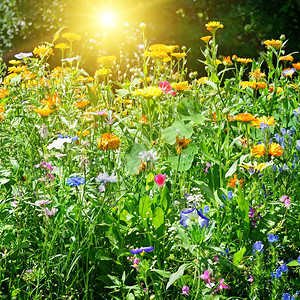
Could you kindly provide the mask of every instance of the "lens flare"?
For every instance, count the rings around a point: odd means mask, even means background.
[[[114,13],[110,11],[106,11],[99,14],[99,20],[102,26],[104,25],[106,27],[114,27],[116,22],[116,18]]]

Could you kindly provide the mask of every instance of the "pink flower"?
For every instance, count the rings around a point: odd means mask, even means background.
[[[42,206],[48,204],[49,204],[53,201],[45,200],[38,200],[40,201],[36,201],[35,204],[37,206]]]
[[[220,283],[216,290],[213,292],[216,292],[223,289],[229,289],[229,286],[227,286],[223,284],[224,280],[224,278],[220,280]]]
[[[169,82],[167,81],[161,81],[160,83],[159,81],[159,86],[162,90],[164,94],[172,94],[170,95],[174,96],[178,93],[176,91],[172,91],[172,88]]]
[[[203,172],[209,173],[207,168],[206,168],[202,170],[205,171]]]
[[[283,202],[284,202],[285,206],[286,207],[290,207],[290,203],[291,199],[290,197],[289,199],[287,195],[285,195],[281,197],[280,201]]]
[[[207,168],[211,167],[210,163],[208,162],[207,161],[206,166]]]
[[[138,266],[139,260],[140,259],[136,258],[134,260],[133,258],[133,263],[132,267],[136,268],[137,270]]]
[[[252,283],[254,279],[252,275],[251,274],[249,279],[247,280]]]
[[[188,295],[189,291],[189,287],[187,286],[183,286],[182,291],[182,295],[189,296],[189,293]]]
[[[211,282],[210,275],[208,270],[205,270],[203,274],[199,276],[201,277],[199,278],[202,278],[205,282],[209,284],[209,286],[211,286]]]
[[[49,216],[50,216],[54,215],[57,211],[57,209],[55,208],[51,208],[51,212],[47,207],[45,210],[45,214]]]
[[[162,188],[164,184],[166,176],[166,174],[162,175],[163,174],[157,174],[159,175],[155,175],[154,178],[155,183],[160,187],[158,188]]]

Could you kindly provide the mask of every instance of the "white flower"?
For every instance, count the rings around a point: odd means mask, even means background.
[[[149,163],[150,167],[154,167],[153,166],[157,161],[159,157],[157,156],[157,152],[152,149],[148,151],[141,151],[139,154],[140,159],[144,162]]]
[[[50,150],[54,148],[58,150],[62,150],[64,143],[64,139],[59,138],[55,140],[52,143],[47,146],[47,149]]]

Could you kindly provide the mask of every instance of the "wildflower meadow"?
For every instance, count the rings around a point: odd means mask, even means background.
[[[81,65],[82,54],[76,50],[83,37],[66,29],[58,31],[52,40],[36,46],[31,52],[15,53],[14,59],[0,65],[0,234],[0,265],[1,299],[273,299],[300,299],[300,159],[300,63],[294,58],[299,52],[287,53],[285,47],[288,42],[283,35],[261,41],[265,50],[262,56],[245,58],[233,55],[218,52],[218,39],[230,25],[211,20],[206,24],[207,36],[201,37],[202,43],[198,58],[207,74],[202,77],[186,67],[190,51],[183,45],[151,44],[147,42],[147,25],[142,23],[138,29],[142,45],[141,52],[134,66],[128,66],[122,54],[101,56],[93,63],[98,66],[95,74],[88,74]],[[49,62],[50,57],[58,57],[60,65],[52,67]]]

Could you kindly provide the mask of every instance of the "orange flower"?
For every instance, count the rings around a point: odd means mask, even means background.
[[[184,82],[173,83],[172,82],[171,87],[177,90],[178,91],[180,91],[189,90],[190,88],[188,84],[188,81],[182,81]]]
[[[223,28],[225,26],[218,21],[211,21],[206,24],[205,25],[208,31],[215,31],[219,29],[219,28]]]
[[[256,117],[249,113],[242,113],[237,115],[236,115],[234,119],[237,121],[242,121],[240,122],[248,123],[253,121],[256,120]]]
[[[231,66],[232,65],[232,61],[230,56],[224,57],[226,56],[221,57],[223,58],[223,64],[226,66]]]
[[[261,72],[260,69],[257,69],[253,72],[249,72],[250,77],[252,80],[259,81],[265,77],[266,75],[266,74]]]
[[[297,63],[293,64],[292,63],[293,68],[297,69],[295,70],[300,70],[300,62]]]
[[[77,102],[76,100],[75,106],[78,108],[83,108],[90,102],[86,100],[78,100]]]
[[[47,55],[54,55],[53,53],[53,49],[50,47],[46,45],[40,45],[42,46],[35,47],[33,51],[34,54],[40,56],[41,58]]]
[[[283,151],[283,150],[279,144],[275,143],[271,143],[269,146],[268,153],[273,156],[277,156],[280,157],[282,155]]]
[[[209,40],[213,37],[211,36],[204,36],[200,38],[202,39],[201,40],[207,43],[208,41],[209,43]]]
[[[266,125],[271,126],[276,126],[273,124],[277,122],[276,121],[275,118],[271,116],[271,117],[267,118],[269,117],[264,116],[263,117],[257,118],[254,120],[252,122],[251,126],[256,126],[256,128],[260,128],[260,124],[263,123]]]
[[[7,96],[8,94],[9,96],[9,93],[7,89],[5,88],[0,88],[0,99],[1,99]]]
[[[269,48],[272,47],[277,50],[281,47],[282,43],[280,40],[276,40],[272,39],[273,40],[267,40],[263,43],[266,45],[267,49],[271,49]]]
[[[143,114],[140,120],[141,125],[142,124],[146,124],[148,121],[147,117],[144,115]]]
[[[274,86],[270,85],[268,90],[270,93],[274,92],[275,88],[274,90]],[[279,87],[278,85],[277,90],[277,94],[281,93],[283,91],[282,87]]]
[[[118,137],[115,136],[111,133],[106,133],[102,135],[101,139],[98,140],[98,148],[99,148],[104,151],[114,149],[114,150],[119,148],[120,141]]]
[[[264,82],[253,82],[247,81],[243,81],[238,84],[241,85],[243,89],[245,89],[249,87],[249,88],[256,89],[262,89],[266,87],[266,83]]]
[[[0,106],[0,113],[6,112],[5,111],[5,104],[1,103]]]
[[[227,181],[230,181],[226,184],[229,186],[233,188],[237,188],[236,187],[237,182],[242,188],[242,185],[245,180],[241,179],[239,180],[238,181],[237,176],[236,174]]]
[[[291,62],[295,59],[291,56],[293,55],[287,55],[285,56],[280,56],[279,59],[281,61],[291,61]]]
[[[182,149],[186,149],[191,141],[193,140],[189,139],[186,139],[184,135],[182,139],[179,139],[179,136],[176,136],[176,144],[175,148],[177,149],[177,153],[180,154],[182,153]]]
[[[236,58],[236,61],[242,63],[242,64],[246,64],[252,62],[252,59],[248,58]]]
[[[61,101],[62,100],[58,99],[58,96],[56,91],[53,95],[54,96],[48,95],[46,95],[47,101],[45,98],[40,102],[43,104],[47,106],[51,109],[55,109],[57,106]]]
[[[260,157],[264,155],[265,153],[266,155],[266,152],[264,144],[259,144],[255,146],[254,146],[251,152],[251,155],[256,157]]]
[[[34,109],[34,111],[38,113],[41,117],[46,117],[51,114],[54,110],[49,108],[48,106],[43,107],[45,108],[38,109]]]

